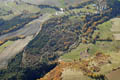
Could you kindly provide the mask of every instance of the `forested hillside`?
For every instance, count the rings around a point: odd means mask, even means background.
[[[48,20],[44,23],[43,24],[42,31],[37,35],[35,39],[30,42],[26,48],[26,53],[33,55],[39,55],[43,58],[40,59],[46,59],[42,61],[48,61],[54,59],[59,56],[65,52],[66,52],[74,48],[80,43],[84,43],[86,44],[91,43],[95,43],[98,37],[97,33],[93,38],[94,30],[98,29],[96,27],[97,25],[102,23],[110,19],[111,18],[115,17],[119,12],[120,11],[116,10],[118,8],[119,10],[119,6],[117,4],[117,8],[112,7],[114,8],[113,9],[109,8],[101,13],[100,14],[95,14],[91,13],[91,15],[86,15],[85,12],[82,16],[79,14],[83,12],[77,12],[75,13],[74,11],[65,15],[64,15],[60,17],[57,16]],[[116,2],[114,3],[116,4]],[[111,5],[113,6],[113,4]],[[71,46],[72,44],[72,48]],[[117,12],[114,12],[115,11]]]
[[[42,28],[41,30],[36,37],[32,40],[30,42],[24,49],[24,50],[9,62],[8,69],[1,70],[0,73],[0,79],[7,80],[34,80],[38,78],[42,77],[48,72],[56,66],[58,62],[57,61],[58,58],[66,53],[68,53],[75,49],[81,44],[85,45],[90,44],[96,45],[96,42],[99,41],[111,41],[114,39],[110,37],[108,38],[101,37],[100,32],[95,32],[100,29],[97,26],[117,16],[119,16],[120,10],[119,12],[120,7],[119,4],[120,4],[118,0],[100,0],[102,1],[100,4],[98,0],[92,1],[94,0],[86,0],[84,3],[84,1],[78,4],[72,4],[74,5],[69,4],[69,6],[64,7],[64,12],[62,13],[61,14],[60,10],[57,10],[56,13],[58,12],[58,15],[52,13],[52,16],[46,21],[42,23]],[[32,20],[33,18],[32,19],[28,17],[26,20],[26,18],[19,19],[22,20],[21,23],[28,20]],[[48,7],[48,5],[40,5],[38,6],[44,8],[44,6]],[[1,25],[4,24],[4,20],[1,20]],[[66,1],[64,1],[67,3],[70,3]],[[56,7],[52,7],[54,8],[56,9]],[[16,20],[16,24],[18,24],[17,22]],[[4,29],[2,28],[0,28],[0,29]],[[98,78],[94,79],[97,80],[97,79]],[[58,9],[59,9],[58,7],[57,8]]]

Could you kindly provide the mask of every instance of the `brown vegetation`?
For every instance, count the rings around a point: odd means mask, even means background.
[[[47,74],[46,73],[45,77],[39,79],[42,80],[62,80],[61,74],[62,76],[63,69],[71,65],[71,63],[67,63],[62,61],[57,65],[59,66],[57,66]]]
[[[67,68],[75,69],[80,70],[84,73],[82,74],[89,76],[87,77],[102,79],[100,78],[104,78],[104,74],[99,73],[100,71],[100,66],[107,64],[109,60],[109,57],[111,56],[107,55],[102,54],[104,53],[97,52],[95,56],[91,58],[86,60],[87,59],[83,60],[77,61],[76,60],[72,62],[66,62],[60,61],[59,65],[52,70],[46,75],[42,78],[39,80],[62,80],[62,76],[61,76],[64,69]],[[102,62],[102,65],[101,64]]]
[[[1,45],[5,42],[2,41],[0,41],[0,45]]]

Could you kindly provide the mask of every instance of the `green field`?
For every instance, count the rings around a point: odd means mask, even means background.
[[[112,31],[111,33],[112,23],[111,21],[106,21],[108,22],[104,22],[104,23],[97,26],[98,30],[96,30],[100,33],[99,38],[102,39],[113,39],[113,35],[112,37],[113,32]]]
[[[16,16],[26,11],[26,12],[31,13],[36,13],[40,11],[40,7],[39,9],[38,7],[33,5],[29,5],[25,3],[16,4],[15,2],[11,2],[7,3],[3,2],[1,4],[0,2],[0,7],[2,10],[0,12],[1,13],[0,18],[4,18],[2,19],[7,20],[11,19]],[[3,14],[3,15],[2,16],[2,14]],[[6,14],[6,15],[5,16],[5,14]]]
[[[79,12],[82,11],[80,12],[91,13],[95,13],[96,11],[96,7],[94,7],[90,4],[85,6],[84,7],[79,9],[74,9],[70,11]]]
[[[111,59],[110,59],[112,63],[113,64],[107,64],[102,66],[101,69],[100,73],[105,74],[110,72],[114,69],[118,68],[120,65],[120,52],[116,53],[112,52],[110,53],[106,53],[109,54],[111,57]]]
[[[94,45],[92,44],[80,44],[77,48],[72,50],[71,52],[65,54],[60,58],[63,59],[71,59],[72,60],[81,58],[80,57],[80,53],[85,51],[89,46]]]
[[[105,22],[104,23],[97,26],[97,28],[99,29],[95,30],[95,33],[92,35],[96,34],[96,32],[100,32],[99,33],[99,37],[98,42],[97,40],[95,44],[90,43],[88,44],[84,44],[80,43],[80,44],[77,48],[72,50],[72,51],[65,54],[60,58],[64,60],[70,59],[71,60],[77,59],[76,60],[80,58],[82,56],[80,54],[82,51],[83,55],[88,48],[88,52],[86,52],[90,55],[97,53],[95,52],[110,53],[115,53],[119,52],[120,49],[119,44],[120,46],[120,41],[113,40],[114,41],[109,41],[108,39],[112,39],[111,40],[113,39],[113,32],[111,31],[112,25],[112,23],[110,19],[109,21]],[[99,39],[101,39],[104,41],[99,41]]]
[[[120,18],[115,18],[111,20],[112,22],[112,26],[111,31],[115,32],[117,32],[115,33],[120,32]]]

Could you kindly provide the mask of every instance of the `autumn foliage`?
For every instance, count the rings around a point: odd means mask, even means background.
[[[64,71],[63,69],[71,65],[71,63],[67,62],[65,62],[61,61],[58,66],[57,66],[47,74],[42,78],[38,79],[41,80],[62,80],[62,76],[61,78],[62,75],[63,70]]]

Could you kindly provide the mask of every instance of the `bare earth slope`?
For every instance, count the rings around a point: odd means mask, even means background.
[[[32,38],[32,36],[28,36],[30,37],[26,37],[25,39],[21,39],[16,41],[11,45],[5,49],[1,54],[0,52],[0,68],[7,67],[8,60],[12,58],[13,57],[22,50],[23,50],[23,49],[28,43]]]
[[[35,35],[37,31],[38,33],[39,31],[41,28],[40,29],[40,24],[48,18],[44,16],[48,16],[49,15],[45,14],[44,15],[39,17],[39,18],[32,21],[28,24],[26,25],[22,28],[16,31],[6,34],[0,36],[0,40],[5,40],[7,37],[7,39],[10,38],[22,35],[26,36]]]
[[[8,61],[11,59],[17,54],[24,49],[25,46],[33,39],[33,35],[37,35],[41,29],[40,23],[41,23],[48,19],[50,17],[48,16],[50,15],[46,14],[42,16],[26,25],[25,27],[17,31],[3,35],[4,36],[0,36],[0,40],[3,40],[9,37],[15,37],[20,35],[24,35],[27,37],[24,39],[16,40],[13,44],[4,49],[3,52],[0,53],[0,68],[4,68],[7,67]]]

